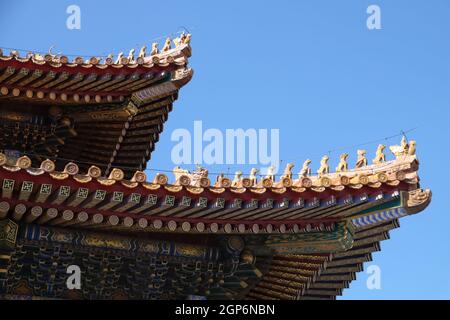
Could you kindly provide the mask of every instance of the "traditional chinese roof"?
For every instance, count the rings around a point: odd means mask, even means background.
[[[336,172],[330,172],[327,155],[323,158],[317,175],[311,175],[310,160],[306,161],[296,179],[292,173],[293,165],[289,164],[281,177],[269,175],[259,179],[255,176],[256,169],[247,177],[237,174],[233,181],[220,174],[212,185],[204,168],[191,172],[175,167],[173,182],[164,174],[158,173],[150,180],[143,171],[135,171],[131,179],[126,179],[123,170],[114,167],[106,177],[97,166],[92,166],[83,174],[75,163],[67,163],[62,171],[57,171],[55,163],[48,159],[43,161],[39,168],[33,168],[31,160],[26,155],[14,160],[0,153],[0,176],[2,183],[0,217],[13,231],[16,223],[22,226],[15,241],[30,254],[37,243],[48,246],[49,242],[68,246],[69,250],[118,250],[118,256],[107,262],[119,279],[127,273],[128,263],[117,265],[116,260],[134,258],[122,256],[120,251],[147,256],[168,254],[165,263],[174,264],[175,270],[180,270],[179,260],[182,256],[187,266],[193,263],[198,267],[187,267],[186,271],[193,278],[187,282],[183,272],[167,273],[173,284],[148,293],[142,288],[122,294],[129,298],[181,298],[188,294],[198,293],[212,299],[237,298],[260,299],[333,299],[342,292],[362,269],[363,263],[372,260],[372,252],[379,251],[381,241],[389,238],[388,232],[399,226],[399,218],[417,213],[425,208],[431,200],[431,191],[420,189],[417,172],[419,165],[415,152],[415,142],[403,139],[401,145],[390,147],[396,159],[385,161],[384,146],[379,145],[373,165],[368,164],[365,151],[359,149],[356,168],[349,170],[346,153],[342,155]],[[49,295],[36,280],[21,284],[36,295]],[[92,291],[88,290],[78,297],[111,298],[113,287],[104,288],[108,294],[92,296]],[[137,286],[138,278],[121,283],[124,288]],[[90,253],[84,259],[93,265],[89,268],[95,269],[95,254]],[[50,295],[69,297],[61,287]],[[124,235],[119,238],[97,231],[108,231]],[[61,253],[53,247],[47,249],[60,259]],[[171,247],[175,248],[164,253],[158,248]],[[203,263],[207,271],[217,269],[219,273],[203,272]],[[154,235],[147,240],[137,234]],[[203,243],[203,248],[185,242]],[[162,244],[163,238],[174,242]],[[181,241],[180,234],[190,235]],[[35,258],[43,253],[33,252]],[[45,268],[36,274],[48,272]]]
[[[4,55],[0,48],[0,82],[2,99],[9,97],[18,100],[23,99],[34,102],[46,102],[77,105],[81,103],[88,105],[109,102],[120,101],[120,96],[124,97],[140,89],[145,88],[164,77],[161,73],[168,73],[187,66],[191,50],[189,43],[180,43],[177,47],[168,49],[162,52],[153,53],[149,56],[144,52],[138,56],[133,54],[129,57],[119,56],[115,62],[112,56],[105,58],[92,57],[87,60],[77,56],[72,62],[65,56],[49,54],[44,55],[29,53],[25,57],[21,57],[19,51],[11,50],[9,55]]]
[[[187,67],[191,50],[188,37],[184,35],[184,40],[176,39],[176,47],[172,48],[167,43],[160,52],[154,44],[151,54],[147,56],[143,48],[139,54],[131,52],[127,58],[120,54],[114,61],[112,56],[102,59],[95,57],[86,60],[78,56],[71,62],[67,57],[51,54],[43,55],[30,53],[25,57],[20,57],[18,51],[13,50],[6,57],[0,50],[0,105],[2,125],[0,131],[0,149],[11,149],[18,150],[28,155],[35,164],[47,158],[71,159],[77,162],[81,170],[86,170],[92,162],[108,173],[112,167],[121,167],[128,177],[132,171],[144,169],[149,159],[178,94],[179,89],[191,79],[193,71]],[[64,165],[64,161],[56,161],[57,167]]]
[[[416,155],[416,143],[403,138],[400,145],[388,147],[395,157],[390,160],[384,153],[385,146],[380,144],[370,165],[365,150],[359,150],[355,168],[349,168],[348,154],[342,154],[335,170],[330,170],[330,156],[324,156],[317,171],[313,173],[310,160],[305,161],[298,174],[293,173],[294,164],[288,164],[281,175],[275,175],[272,167],[262,177],[254,167],[248,176],[238,171],[233,178],[220,174],[212,178],[205,167],[190,171],[175,166],[172,177],[153,168],[147,171],[155,174],[148,177],[144,169],[180,88],[192,78],[192,70],[187,67],[187,59],[190,55],[189,36],[183,35],[176,39],[173,50],[169,38],[160,52],[154,44],[149,57],[143,48],[137,56],[132,50],[128,56],[86,59],[78,57],[71,61],[65,56],[32,54],[22,57],[14,50],[7,57],[0,52],[0,287],[1,298],[32,297],[79,299],[183,299],[193,294],[212,299],[333,299],[355,279],[355,275],[380,247],[380,242],[389,238],[389,231],[399,226],[399,219],[423,211],[431,200],[431,191],[421,189],[418,176],[419,162]],[[69,291],[65,284],[69,264],[83,267],[83,290]]]

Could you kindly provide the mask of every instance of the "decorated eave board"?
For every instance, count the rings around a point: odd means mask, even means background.
[[[95,164],[107,173],[113,167],[125,168],[125,174],[144,169],[149,159],[178,94],[179,89],[191,79],[193,72],[188,66],[188,58],[191,54],[190,35],[183,35],[172,42],[169,38],[162,48],[158,49],[157,44],[153,44],[150,51],[143,47],[136,53],[133,48],[127,55],[122,53],[116,56],[83,58],[78,56],[71,60],[67,56],[50,54],[29,53],[22,57],[17,50],[11,50],[8,55],[0,50],[0,143],[4,148],[26,152],[35,165],[46,159],[69,159],[77,161],[81,170],[87,170],[90,164]],[[58,168],[63,165],[63,161],[55,161]]]

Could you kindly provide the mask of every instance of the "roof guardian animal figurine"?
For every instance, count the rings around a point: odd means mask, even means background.
[[[216,184],[220,186],[222,182],[222,181],[225,177],[224,173],[219,173],[221,174],[217,175],[216,180]]]
[[[340,161],[336,169],[336,172],[343,172],[348,171],[348,164],[347,160],[349,155],[348,153],[344,153],[340,155]]]
[[[118,55],[118,56],[116,60],[115,64],[121,64],[122,59],[124,55],[123,52],[120,52]]]
[[[366,166],[367,166],[366,150],[357,150],[357,161],[355,166],[356,168],[360,168]]]
[[[140,50],[138,57],[141,58],[145,58],[146,52],[147,47],[144,45]]]
[[[257,184],[257,175],[259,171],[257,168],[252,168],[250,173],[249,178],[251,182],[251,185],[254,186]]]
[[[294,168],[294,164],[290,163],[289,162],[286,166],[282,176],[281,175],[281,179],[288,178],[292,179],[292,169]]]
[[[328,174],[329,172],[329,167],[328,163],[329,157],[326,155],[324,155],[321,160],[320,162],[320,166],[317,172],[319,176],[321,175]]]
[[[303,164],[302,168],[299,173],[299,178],[302,178],[307,177],[311,175],[311,168],[309,167],[311,163],[311,160],[309,159],[307,159]]]
[[[169,38],[167,38],[164,45],[162,49],[162,52],[165,52],[170,50],[171,48],[171,39]]]
[[[275,168],[274,166],[270,166],[267,170],[267,174],[266,174],[265,178],[267,178],[271,179],[271,181],[275,182],[275,177],[274,172]]]
[[[235,174],[234,178],[231,185],[233,187],[239,187],[242,181],[242,172],[240,171],[236,171]]]
[[[386,147],[385,145],[379,144],[377,149],[375,158],[373,159],[373,163],[376,164],[381,163],[386,161],[386,160],[385,156],[384,151]]]
[[[158,44],[159,43],[154,42],[156,43],[152,43],[151,56],[153,56],[159,53]]]
[[[129,62],[135,61],[134,60],[135,49],[131,49],[129,52],[127,59],[128,59],[128,63]]]
[[[189,45],[191,40],[191,34],[187,34],[183,40],[183,43]]]
[[[409,148],[410,146],[407,141],[405,136],[403,136],[401,141],[400,145],[396,145],[392,146],[389,147],[390,151],[394,154],[396,158],[409,154]],[[415,147],[413,151],[415,154]]]
[[[179,47],[181,45],[185,43],[186,35],[187,34],[183,33],[180,36],[180,37],[175,38],[173,41],[173,42],[175,45],[175,47]]]

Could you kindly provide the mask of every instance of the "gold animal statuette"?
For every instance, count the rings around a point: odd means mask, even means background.
[[[138,57],[141,58],[145,58],[146,52],[147,47],[144,45],[140,50]]]
[[[175,47],[179,47],[181,45],[185,43],[186,35],[187,34],[183,33],[180,36],[180,37],[175,38],[173,41],[173,42],[175,45]]]
[[[275,177],[274,173],[275,167],[273,166],[269,166],[271,167],[268,167],[266,176],[264,177],[267,178],[268,178],[272,180],[273,181],[275,181]]]
[[[124,55],[123,52],[120,52],[118,55],[118,56],[116,60],[115,64],[121,64],[122,59]]]
[[[170,50],[171,48],[171,39],[169,38],[167,38],[164,45],[162,49],[162,52],[165,52]]]
[[[400,145],[396,145],[392,146],[389,147],[390,151],[394,154],[396,158],[409,154],[409,145],[407,141],[405,136],[403,136],[401,141]]]
[[[344,153],[340,155],[340,160],[336,169],[336,172],[343,172],[348,171],[348,161],[347,161],[349,154],[345,153]]]
[[[366,166],[367,166],[366,150],[357,150],[357,161],[355,166],[356,168],[360,168]]]
[[[234,178],[232,182],[232,187],[239,187],[239,186],[242,181],[242,172],[240,171],[236,171],[235,174]]]
[[[311,160],[307,159],[303,164],[302,168],[299,173],[299,178],[307,177],[311,175],[311,168],[309,167],[311,163]]]
[[[257,168],[252,168],[249,176],[250,181],[252,186],[255,186],[257,183],[257,175],[259,171]]]
[[[281,179],[288,178],[292,179],[292,170],[294,166],[294,164],[290,163],[288,163],[285,168],[282,177],[281,175]]]
[[[151,56],[153,56],[159,53],[158,44],[159,43],[154,42],[156,43],[152,43]]]
[[[405,136],[403,136],[401,140],[401,148],[402,146],[403,150],[407,150],[408,148],[408,144],[407,140]]]
[[[320,162],[320,166],[317,172],[319,174],[317,175],[322,175],[330,173],[329,172],[329,167],[328,162],[329,158],[326,154],[325,156],[323,156]]]
[[[375,158],[373,159],[373,163],[376,164],[378,164],[386,161],[386,160],[385,156],[384,151],[386,147],[385,145],[379,144],[377,149]]]
[[[128,63],[129,62],[135,61],[134,60],[135,49],[131,49],[129,52],[127,59],[128,59]]]
[[[217,175],[216,180],[216,184],[220,185],[222,181],[224,178],[224,173],[219,173],[221,174]]]
[[[190,44],[191,38],[191,34],[188,34],[184,37],[183,42],[185,44]]]

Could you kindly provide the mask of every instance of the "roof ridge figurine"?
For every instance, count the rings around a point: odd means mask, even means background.
[[[145,59],[147,46],[143,45],[145,46],[141,47],[138,57],[139,58],[143,59],[144,57]]]
[[[374,164],[378,164],[386,161],[386,157],[385,156],[384,151],[386,147],[385,145],[381,144],[379,144],[377,148],[376,155],[373,161]]]
[[[336,172],[343,172],[348,171],[348,164],[347,160],[349,155],[348,153],[344,153],[340,155],[340,160],[338,166],[336,168]]]
[[[155,42],[153,44],[152,42],[151,56],[157,55],[159,53],[158,44],[159,43]]]
[[[317,172],[319,176],[321,176],[329,173],[329,165],[328,163],[329,157],[328,155],[324,155],[321,160],[320,162],[320,166]]]
[[[299,178],[302,178],[307,177],[311,175],[311,169],[310,167],[311,161],[312,160],[308,159],[306,160],[305,160],[299,173]]]
[[[361,168],[367,166],[366,150],[359,149],[361,150],[357,150],[357,161],[355,167],[356,168]]]
[[[164,52],[169,51],[171,48],[171,39],[168,37],[166,40],[164,45],[161,51]]]

